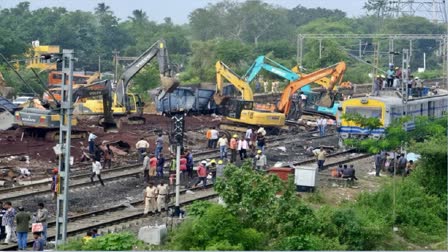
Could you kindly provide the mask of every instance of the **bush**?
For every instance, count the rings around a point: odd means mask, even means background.
[[[254,229],[244,229],[238,218],[233,215],[229,210],[220,205],[212,204],[202,215],[186,221],[176,231],[171,239],[170,248],[177,250],[253,250],[262,249],[264,244],[265,236]]]
[[[361,208],[368,208],[375,212],[382,214],[384,220],[389,227],[395,226],[399,226],[404,237],[420,244],[427,244],[438,240],[434,237],[438,237],[439,241],[446,237],[446,210],[445,206],[446,202],[440,200],[437,196],[433,196],[426,194],[424,188],[420,186],[411,178],[407,178],[403,180],[396,181],[395,198],[395,207],[393,204],[393,185],[389,184],[379,191],[372,194],[364,194],[360,197],[356,207]],[[395,208],[395,219],[393,215],[393,208]],[[419,232],[421,235],[414,235]]]
[[[58,247],[59,250],[84,251],[116,251],[139,250],[145,250],[146,246],[143,242],[137,239],[134,234],[129,233],[126,232],[122,233],[116,233],[108,234],[94,238],[84,243],[81,238],[70,240],[67,243],[60,247]]]
[[[192,216],[199,217],[203,216],[206,211],[212,206],[212,203],[208,201],[195,201],[193,204],[188,207],[188,214]]]
[[[372,210],[368,210],[361,208],[355,209],[357,208],[342,208],[335,211],[332,217],[332,224],[335,225],[337,231],[340,244],[346,245],[349,250],[373,250],[387,238],[386,232],[387,228],[386,224],[379,215],[372,214]]]
[[[341,245],[337,239],[337,238],[330,239],[325,237],[321,237],[314,235],[307,235],[306,234],[299,236],[289,236],[285,237],[278,242],[273,246],[273,250],[287,251],[312,250],[345,250],[346,246]]]

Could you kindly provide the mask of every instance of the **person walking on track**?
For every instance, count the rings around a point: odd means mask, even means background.
[[[102,168],[101,164],[99,160],[96,160],[92,162],[92,174],[90,178],[91,182],[94,183],[94,177],[97,176],[97,177],[103,187],[104,185],[104,183],[102,179],[100,174],[102,169]]]

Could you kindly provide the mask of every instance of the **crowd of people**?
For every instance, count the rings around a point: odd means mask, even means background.
[[[353,164],[347,165],[349,164],[339,164],[339,166],[338,167],[331,170],[331,176],[336,177],[338,177],[346,179],[353,181],[358,179],[355,174],[356,172]]]
[[[414,77],[411,73],[410,68],[403,70],[407,72],[405,76],[402,69],[398,67],[394,67],[394,64],[389,64],[389,67],[386,71],[386,75],[377,75],[375,78],[374,83],[373,96],[380,96],[380,90],[402,88],[403,83],[403,88],[407,88],[407,96],[413,96],[418,97],[423,96],[423,91],[424,85],[422,80],[418,76]]]
[[[388,172],[394,175],[400,175],[404,177],[409,175],[415,168],[415,165],[413,160],[408,161],[405,154],[401,153],[381,151],[374,156],[375,172],[375,176],[380,176],[380,172]]]
[[[261,88],[262,89],[263,88],[264,93],[269,93],[269,86],[271,87],[270,91],[272,92],[270,93],[279,93],[279,89],[280,83],[278,80],[275,80],[271,81],[271,85],[268,79],[264,80],[260,78],[255,81],[255,92],[258,93],[262,92]]]
[[[39,203],[34,214],[27,211],[21,206],[14,208],[11,202],[7,201],[8,202],[0,202],[0,215],[1,221],[0,236],[0,240],[4,240],[2,244],[8,244],[17,243],[18,247],[18,250],[27,250],[28,234],[31,226],[32,233],[34,240],[32,249],[35,251],[43,251],[46,243],[47,233],[48,210],[45,208],[43,203]]]

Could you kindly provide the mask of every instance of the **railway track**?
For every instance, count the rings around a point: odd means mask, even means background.
[[[68,217],[69,224],[67,233],[68,237],[80,234],[95,228],[100,229],[104,229],[118,224],[129,228],[131,224],[140,225],[149,220],[149,218],[158,218],[165,217],[167,212],[163,212],[160,216],[149,213],[147,217],[143,213],[144,204],[143,200],[137,200],[129,203],[129,207],[119,205],[99,210]],[[181,193],[180,206],[186,206],[196,201],[207,200],[217,197],[217,192],[216,194],[210,185],[206,190],[201,190],[201,188],[192,189],[190,190],[195,191],[195,195],[186,194],[186,190],[182,190]],[[48,240],[55,240],[55,221],[48,222]],[[17,244],[12,244],[10,245],[0,245],[0,250],[17,250]],[[32,239],[28,239],[28,245],[32,244]],[[173,208],[175,204],[170,204],[168,208]],[[170,193],[170,195],[174,195],[174,193]]]
[[[128,229],[132,227],[136,228],[148,224],[149,218],[154,218],[151,220],[157,220],[162,223],[161,216],[155,216],[147,217],[143,215],[143,207],[144,205],[142,200],[136,200],[131,202],[127,206],[123,205],[119,205],[99,210],[71,216],[69,218],[68,236],[73,236],[78,235],[94,228],[100,229],[103,233],[120,231],[123,229]],[[324,168],[334,167],[339,164],[346,163],[372,156],[369,154],[364,154],[354,153],[353,150],[347,150],[328,155],[327,163]],[[180,190],[184,197],[181,197],[181,205],[187,205],[199,200],[208,200],[217,197],[217,194],[211,189],[209,184],[209,189],[205,190],[193,189],[190,190],[197,192],[194,195],[186,194],[186,190]],[[49,240],[55,239],[55,221],[49,223],[49,229],[48,236]],[[292,162],[293,165],[305,165],[315,163],[315,159],[312,158],[298,162]],[[0,250],[15,250],[18,246],[14,245],[0,246]],[[320,175],[326,171],[319,171]],[[173,204],[168,207],[172,208]]]
[[[50,194],[49,188],[50,178],[48,178],[36,183],[8,188],[0,189],[0,200],[5,201],[12,201],[27,197],[45,194]],[[104,169],[102,172],[102,177],[103,181],[108,182],[120,180],[141,175],[142,171],[141,168],[141,164],[134,164],[132,165],[124,166],[108,169]],[[324,137],[317,137],[301,138],[300,137],[312,134],[315,132],[307,132],[307,134],[300,134],[294,135],[294,139],[291,139],[291,136],[271,137],[267,139],[267,142],[274,143],[269,147],[274,147],[279,145],[301,141],[307,141]],[[70,185],[70,189],[76,189],[92,185],[89,177],[91,174],[89,171],[71,176]],[[212,150],[208,150],[200,152],[194,154],[194,157],[197,162],[204,159],[214,159],[219,158],[219,150],[216,149]],[[329,137],[333,135],[329,135],[325,137]],[[170,158],[166,161],[169,162]]]

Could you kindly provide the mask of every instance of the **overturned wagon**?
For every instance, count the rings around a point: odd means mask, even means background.
[[[163,99],[159,100],[156,97],[155,101],[157,112],[168,115],[174,113],[183,112],[189,114],[206,114],[219,113],[219,107],[214,101],[213,97],[215,90],[206,88],[184,87],[177,87],[173,92],[166,95]],[[225,91],[226,95],[231,95],[234,91],[232,86],[226,86]]]

